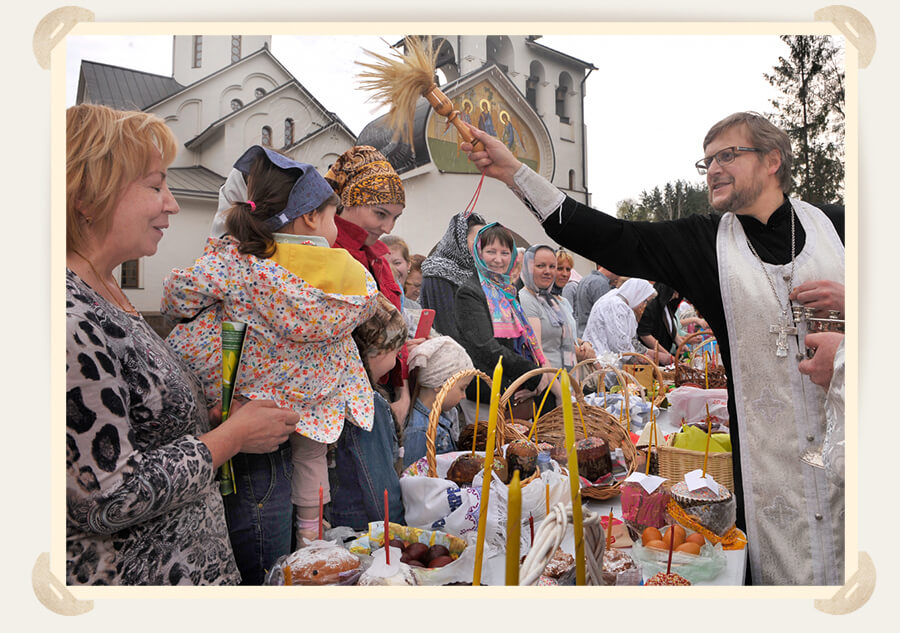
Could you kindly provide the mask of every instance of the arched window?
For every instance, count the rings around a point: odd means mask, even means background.
[[[526,101],[538,112],[538,95],[539,87],[544,81],[544,69],[542,64],[537,61],[532,61],[529,67],[529,74],[526,80]]]
[[[270,147],[272,143],[272,129],[268,126],[263,126],[261,132],[261,145],[265,146]]]
[[[293,144],[294,140],[294,121],[290,118],[286,118],[284,122],[284,147],[287,147]]]
[[[572,82],[570,75],[564,72],[559,75],[559,84],[555,91],[556,113],[562,123],[569,123],[568,102],[568,94],[571,90]]]
[[[121,264],[120,273],[120,288],[140,288],[140,274],[139,259],[126,260]]]
[[[495,63],[505,74],[511,70],[515,70],[514,65],[514,55],[511,42],[509,36],[488,36],[486,39],[486,55],[488,64]]]
[[[459,78],[460,73],[456,62],[455,55],[452,45],[445,39],[439,38],[434,41],[434,47],[439,51],[435,62],[436,74],[441,81],[439,85],[443,85]]]
[[[263,88],[259,87],[255,89],[254,94],[255,98],[260,98],[266,95],[266,90]]]
[[[193,38],[193,47],[192,68],[200,68],[202,63],[202,35],[194,35]]]
[[[241,57],[241,35],[231,35],[231,62],[233,63],[239,61]]]
[[[571,168],[568,172],[568,190],[575,190],[575,170]]]
[[[241,100],[236,98],[231,100],[230,105],[232,111],[236,111],[242,108],[243,104]]]

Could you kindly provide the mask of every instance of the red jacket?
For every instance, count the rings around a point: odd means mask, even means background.
[[[364,229],[336,215],[334,220],[338,230],[337,238],[333,247],[345,249],[372,274],[379,289],[402,314],[401,299],[401,290],[395,279],[391,268],[386,258],[389,251],[388,247],[380,240],[368,247],[364,243],[369,234]],[[406,346],[404,345],[398,359],[398,365],[390,374],[390,384],[399,385],[408,377]]]

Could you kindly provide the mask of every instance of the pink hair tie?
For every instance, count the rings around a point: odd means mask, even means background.
[[[251,213],[256,211],[256,204],[251,200],[247,200],[246,203],[250,205],[251,209]]]

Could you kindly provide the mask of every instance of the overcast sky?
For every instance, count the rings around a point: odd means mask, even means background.
[[[588,185],[596,208],[615,214],[616,202],[677,179],[701,182],[693,165],[702,155],[702,140],[711,124],[738,110],[772,111],[769,100],[778,93],[762,78],[788,49],[775,35],[545,35],[540,43],[595,65],[598,70],[592,72],[586,84],[585,119],[588,132]],[[377,115],[367,93],[357,90],[355,61],[367,59],[362,48],[387,52],[387,44],[378,36],[276,36],[272,38],[272,53],[325,107],[339,115],[356,135]],[[80,63],[84,59],[171,76],[171,36],[70,36],[67,41],[67,105],[74,104]],[[381,35],[389,44],[398,41],[400,34]]]

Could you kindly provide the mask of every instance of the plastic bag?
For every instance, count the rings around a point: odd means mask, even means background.
[[[458,456],[469,451],[436,454],[436,465],[437,477],[428,477],[427,460],[423,458],[412,464],[401,475],[400,482],[406,522],[409,526],[433,530],[440,530],[472,542],[477,535],[480,507],[483,472],[476,475],[471,486],[460,487],[454,482],[445,478],[450,467]],[[568,478],[554,461],[553,469],[542,473],[540,479],[533,480],[522,487],[522,522],[527,526],[529,514],[538,522],[546,515],[546,497],[548,483],[550,506],[570,497]],[[493,473],[487,514],[485,543],[492,548],[504,548],[506,537],[507,486]],[[483,457],[484,452],[476,452]]]
[[[672,552],[671,571],[679,574],[693,583],[708,581],[717,577],[725,568],[727,563],[721,544],[712,545],[708,542],[702,546],[700,555],[695,555],[682,552]],[[640,563],[644,575],[652,576],[659,572],[665,572],[668,565],[669,554],[668,550],[660,550],[643,547],[638,539],[632,547],[632,558]]]
[[[264,580],[264,585],[354,585],[362,573],[372,561],[366,562],[360,557],[348,551],[335,542],[320,540],[309,541],[306,546],[287,555],[278,558]],[[337,572],[324,571],[315,562],[338,558],[351,562],[355,558],[356,566],[349,565],[345,571]],[[293,580],[289,583],[285,582],[285,568],[291,569]],[[308,576],[308,580],[297,579],[297,574]]]
[[[628,403],[628,412],[631,431],[638,433],[650,422],[652,408],[653,416],[658,419],[660,415],[660,409],[636,395],[630,395]],[[624,395],[620,392],[604,394],[591,393],[585,396],[586,404],[604,409],[617,419],[624,417]]]
[[[727,389],[699,389],[695,387],[682,386],[667,392],[666,397],[670,404],[669,414],[672,419],[680,421],[682,418],[688,423],[703,421],[707,417],[706,405],[709,404],[709,416],[713,421],[727,424],[729,417],[728,410]]]

